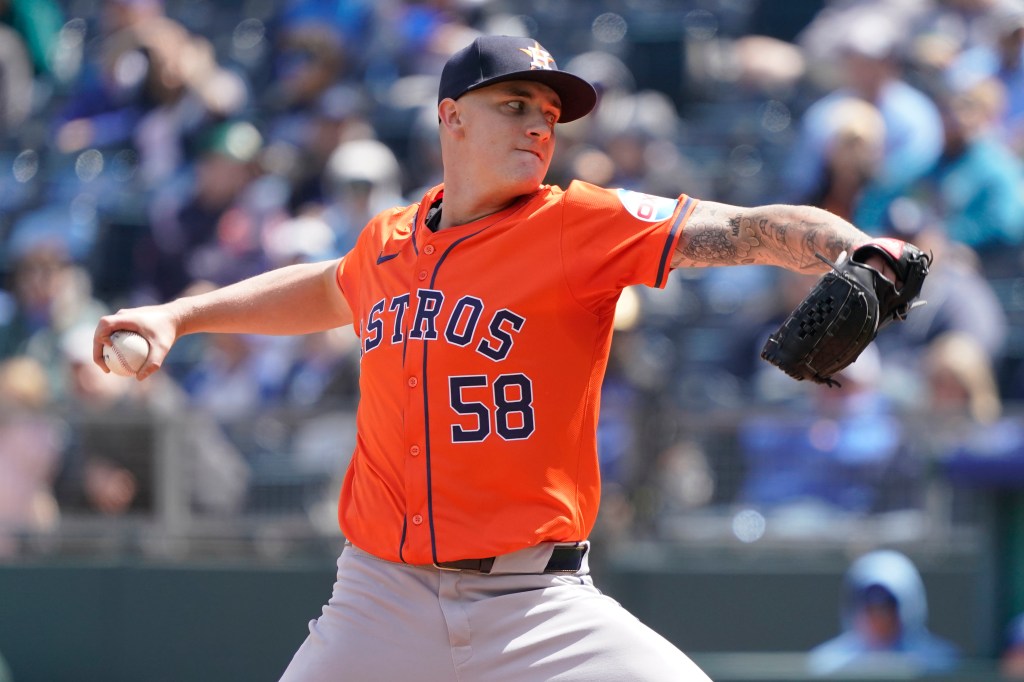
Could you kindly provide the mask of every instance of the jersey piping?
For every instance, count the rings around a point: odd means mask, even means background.
[[[657,275],[655,279],[655,286],[660,288],[664,286],[668,272],[670,272],[669,265],[671,261],[671,254],[677,241],[681,235],[681,231],[680,227],[682,223],[688,216],[693,203],[693,199],[688,197],[680,210],[665,241],[665,247],[658,266]]]

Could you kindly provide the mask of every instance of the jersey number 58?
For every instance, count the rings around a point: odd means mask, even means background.
[[[450,404],[456,413],[474,418],[472,427],[468,428],[454,423],[451,428],[452,443],[472,443],[484,441],[494,429],[503,440],[522,440],[530,437],[535,429],[532,382],[525,374],[517,373],[497,376],[489,388],[487,375],[449,376]],[[469,399],[473,397],[483,398],[487,401]]]

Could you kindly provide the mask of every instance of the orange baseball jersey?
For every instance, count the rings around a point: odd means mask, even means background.
[[[357,414],[357,443],[340,493],[339,520],[343,533],[355,545],[383,559],[418,564],[500,555],[545,541],[586,540],[597,515],[600,487],[596,440],[600,392],[611,343],[614,310],[622,288],[635,284],[663,287],[669,274],[671,255],[696,201],[684,195],[672,199],[572,182],[567,189],[546,185],[504,210],[471,223],[433,232],[425,224],[427,210],[443,193],[443,187],[432,188],[419,204],[384,212],[369,222],[352,251],[338,262],[337,281],[352,310],[361,346],[360,401]]]

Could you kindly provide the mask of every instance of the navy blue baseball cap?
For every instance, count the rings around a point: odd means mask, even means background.
[[[583,78],[558,69],[554,58],[535,39],[513,36],[483,36],[450,57],[442,71],[438,96],[438,103],[447,98],[456,100],[467,92],[497,83],[514,80],[536,81],[548,86],[557,93],[561,101],[560,123],[573,121],[589,113],[597,103],[597,93],[593,85]]]

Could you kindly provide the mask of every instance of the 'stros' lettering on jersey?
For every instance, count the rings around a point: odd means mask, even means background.
[[[436,341],[442,338],[448,343],[462,347],[468,347],[476,341],[474,350],[495,362],[504,361],[513,347],[515,334],[521,330],[526,319],[506,308],[499,309],[484,320],[485,305],[480,298],[466,294],[447,306],[444,292],[431,289],[418,289],[414,301],[409,293],[379,300],[372,306],[362,326],[362,354],[371,352],[386,342],[395,345],[404,343],[407,339],[429,341]],[[411,315],[411,323],[406,327],[406,318]]]
[[[487,316],[483,299],[465,294],[449,304],[443,292],[432,289],[418,289],[414,297],[408,293],[377,301],[371,308],[362,325],[362,354],[370,353],[385,343],[396,345],[404,343],[407,339],[432,342],[439,341],[464,348],[469,347],[494,362],[501,362],[507,358],[526,319],[504,307]],[[521,373],[500,374],[492,380],[486,374],[450,376],[448,380],[449,402],[457,421],[450,426],[452,443],[480,443],[493,436],[508,441],[525,440],[535,431],[532,379]]]

